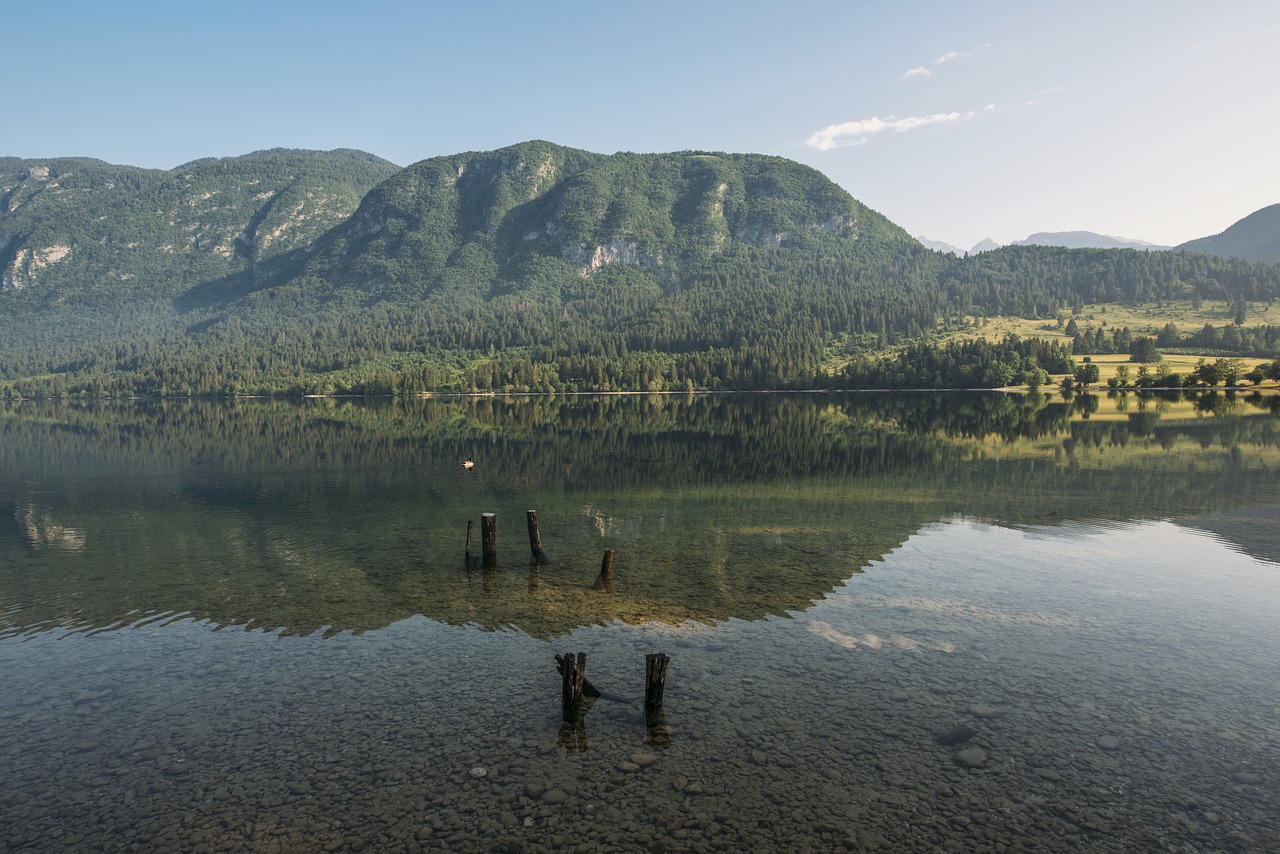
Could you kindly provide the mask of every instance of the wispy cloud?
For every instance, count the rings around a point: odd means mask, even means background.
[[[865,144],[870,137],[883,131],[904,132],[933,125],[948,124],[964,121],[979,115],[996,111],[996,106],[991,104],[979,111],[937,113],[919,117],[887,118],[874,117],[869,119],[834,124],[816,132],[806,141],[806,145],[820,151],[827,151],[831,149]]]
[[[931,63],[935,66],[939,66],[960,59],[968,58],[976,55],[970,51],[952,50],[942,54]],[[901,76],[900,81],[905,81],[914,78],[932,76],[934,72],[924,64],[910,69]]]

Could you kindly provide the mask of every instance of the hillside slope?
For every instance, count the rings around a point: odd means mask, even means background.
[[[1280,204],[1276,204],[1261,209],[1243,218],[1219,234],[1190,241],[1175,247],[1180,250],[1203,252],[1222,257],[1230,257],[1265,263],[1280,263]]]

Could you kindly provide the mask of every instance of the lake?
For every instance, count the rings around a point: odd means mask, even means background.
[[[1280,851],[1280,397],[1215,394],[1156,396],[852,393],[201,402],[2,402],[0,414],[0,851],[730,851],[751,850]],[[580,652],[602,696],[566,723],[555,654]],[[492,566],[464,562],[467,526],[495,513],[498,554]],[[671,657],[660,718],[644,713],[645,654]],[[526,511],[536,510],[547,563],[531,562]],[[597,578],[606,549],[615,554],[609,583]]]

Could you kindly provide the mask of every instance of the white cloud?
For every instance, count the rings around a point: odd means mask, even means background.
[[[933,73],[929,69],[923,66],[921,66],[910,69],[903,74],[901,79],[904,80],[919,76],[929,76]]]
[[[926,116],[882,119],[878,117],[856,121],[834,124],[814,133],[806,142],[807,146],[823,152],[836,148],[865,144],[870,136],[889,130],[899,133],[933,125],[953,123],[970,119],[981,114],[996,112],[995,104],[990,104],[980,111],[937,113]]]
[[[973,57],[973,53],[952,50],[939,56],[934,62],[935,65],[940,65],[956,59]]]

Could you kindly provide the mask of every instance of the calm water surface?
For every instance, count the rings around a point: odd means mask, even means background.
[[[59,405],[16,403],[0,411],[0,851],[642,850],[1203,851],[1280,849],[1280,625],[1280,420],[1274,398],[1137,399],[918,394],[496,399]],[[594,702],[576,726],[564,725],[554,653],[586,651],[588,677],[614,697]],[[499,565],[466,569],[462,555],[467,523],[487,511],[498,515]],[[645,653],[670,654],[663,729],[648,728],[642,706]],[[537,509],[549,564],[530,566],[525,510]],[[604,549],[615,550],[612,585],[594,583]]]

